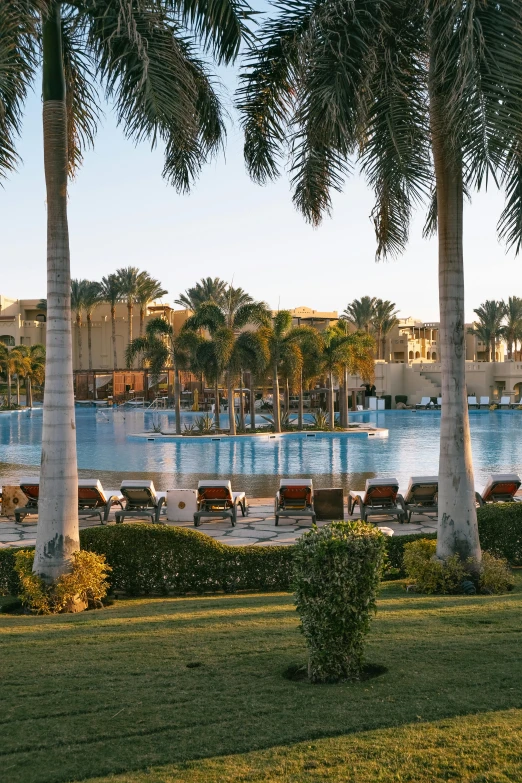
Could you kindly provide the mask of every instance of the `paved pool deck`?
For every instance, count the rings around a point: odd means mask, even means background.
[[[239,514],[236,527],[232,527],[229,520],[214,519],[209,521],[203,521],[200,527],[195,528],[192,522],[169,522],[163,517],[162,522],[169,526],[196,530],[228,545],[287,546],[292,544],[306,531],[311,527],[311,519],[281,520],[279,525],[275,526],[273,498],[249,499],[249,514],[244,518]],[[14,519],[0,516],[0,548],[34,546],[36,542],[37,517],[28,517],[18,525]],[[412,517],[412,522],[401,524],[389,517],[372,517],[372,522],[389,534],[392,530],[394,535],[406,535],[416,533],[436,533],[437,519],[418,515]],[[80,519],[80,528],[99,526],[99,519],[84,519]],[[358,509],[353,516],[349,517],[345,503],[345,519],[358,519]],[[319,527],[326,525],[330,520],[317,522]],[[107,524],[115,525],[114,513]]]

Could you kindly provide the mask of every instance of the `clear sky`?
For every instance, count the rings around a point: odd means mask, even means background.
[[[343,310],[351,299],[368,294],[395,301],[402,315],[438,321],[436,240],[422,240],[423,214],[419,214],[413,222],[409,246],[404,255],[395,261],[375,263],[375,242],[371,220],[372,194],[359,176],[348,181],[343,195],[335,195],[333,216],[317,229],[308,226],[292,205],[287,175],[264,188],[250,182],[242,160],[242,135],[235,117],[229,128],[226,155],[208,164],[190,196],[180,196],[161,179],[162,149],[151,150],[145,143],[136,148],[116,125],[111,107],[103,105],[106,113],[93,150],[86,154],[84,165],[70,189],[69,209],[72,276],[98,279],[122,266],[136,265],[158,278],[169,292],[168,301],[203,276],[221,276],[277,309],[305,305],[318,310]],[[28,101],[23,133],[18,148],[24,163],[0,188],[1,258],[0,293],[15,299],[45,296],[45,196],[42,147],[41,108],[38,88]],[[522,295],[520,261],[496,241],[496,224],[503,205],[503,195],[493,190],[475,197],[465,211],[466,315],[472,321],[473,309],[486,299]],[[229,70],[225,77],[229,98],[235,83],[235,72]]]

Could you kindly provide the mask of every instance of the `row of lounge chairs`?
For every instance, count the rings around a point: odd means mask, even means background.
[[[491,404],[495,404],[499,406],[497,407],[510,409],[521,406],[522,402],[511,402],[511,398],[508,396],[502,396],[499,401],[495,400],[492,403],[489,396],[480,396],[479,401],[477,401],[477,396],[468,396],[468,409],[476,409],[489,408]],[[422,397],[421,402],[415,405],[416,409],[440,409],[442,406],[442,397],[436,397],[436,403],[433,402],[431,397]]]
[[[348,515],[352,515],[357,506],[360,510],[361,519],[365,521],[374,516],[393,516],[400,522],[410,521],[413,513],[435,517],[438,512],[438,476],[433,476],[411,477],[406,493],[401,496],[397,478],[376,478],[368,479],[364,490],[351,490],[348,496]],[[79,515],[84,516],[99,516],[101,523],[107,523],[112,508],[116,507],[115,517],[117,523],[123,522],[126,517],[150,517],[152,522],[159,523],[161,512],[165,504],[165,493],[156,492],[153,481],[122,481],[120,492],[111,494],[105,492],[100,482],[96,480],[78,480]],[[249,513],[245,492],[232,492],[231,481],[219,480],[199,481],[197,495],[197,510],[194,514],[194,523],[197,528],[204,518],[230,518],[232,526],[236,525],[238,510],[245,516]],[[279,518],[303,518],[310,517],[312,522],[316,521],[313,485],[312,479],[282,479],[274,503],[275,525],[279,524]],[[482,492],[476,492],[476,502],[480,506],[490,503],[514,501],[522,482],[518,474],[492,474]],[[29,514],[38,514],[39,484],[38,479],[21,479],[20,486],[28,499],[27,505],[16,510],[15,516],[18,523]]]

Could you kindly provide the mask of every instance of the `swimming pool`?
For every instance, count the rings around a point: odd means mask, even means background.
[[[389,437],[381,439],[326,434],[313,438],[298,436],[283,438],[241,438],[216,441],[185,439],[174,441],[156,440],[152,442],[128,438],[133,433],[152,430],[152,423],[160,423],[163,429],[174,429],[173,413],[140,411],[76,409],[79,470],[82,476],[97,476],[109,487],[117,487],[120,479],[137,477],[152,478],[159,489],[194,486],[198,478],[232,477],[236,485],[258,497],[271,496],[278,487],[280,476],[312,476],[317,487],[342,486],[346,489],[363,487],[365,479],[376,475],[396,476],[404,488],[410,475],[428,475],[438,473],[440,413],[435,411],[390,411],[357,415],[353,419],[389,429]],[[522,472],[522,413],[518,411],[480,411],[470,415],[476,482],[481,487],[491,472]],[[0,416],[0,482],[7,483],[25,474],[34,475],[38,472],[41,443],[42,412],[37,411]]]

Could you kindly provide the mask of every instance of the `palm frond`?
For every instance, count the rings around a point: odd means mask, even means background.
[[[218,63],[230,63],[236,58],[242,41],[252,37],[247,23],[252,17],[254,13],[251,7],[242,0],[184,0],[178,3],[171,0],[166,0],[165,4],[181,11],[181,19],[195,34],[202,42],[205,49],[211,52]]]
[[[509,248],[514,248],[516,254],[519,253],[522,247],[522,152],[520,157],[513,153],[503,179],[503,183],[506,191],[506,203],[499,220],[497,228],[500,238],[504,240]]]
[[[43,3],[31,2],[24,0],[10,0],[0,3],[0,180],[15,169],[18,161],[15,145],[15,141],[21,130],[22,114],[27,93],[34,78],[37,62],[38,22],[38,5],[43,7]]]

